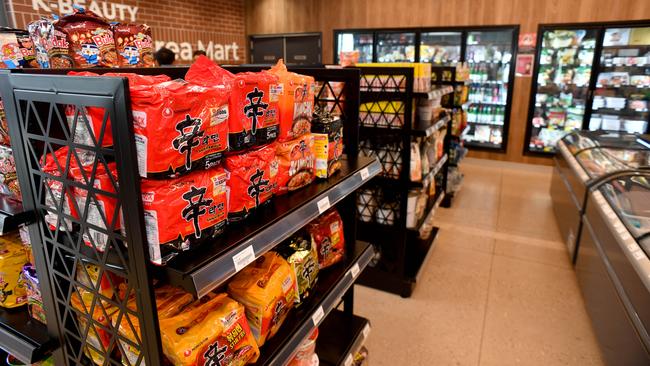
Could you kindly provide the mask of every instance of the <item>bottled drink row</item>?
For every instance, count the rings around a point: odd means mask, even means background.
[[[504,82],[508,81],[510,67],[509,63],[470,63],[470,73],[469,80],[472,82],[481,83],[493,81]]]
[[[474,103],[483,103],[500,104],[505,105],[507,100],[508,90],[507,84],[499,83],[472,83],[469,90],[468,101]]]
[[[476,104],[470,104],[467,110],[467,118],[468,122],[473,123],[478,123],[500,125],[504,124],[506,108],[505,106],[482,105]]]

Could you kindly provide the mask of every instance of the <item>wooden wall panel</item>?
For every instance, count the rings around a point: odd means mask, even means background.
[[[423,26],[437,27],[452,26],[519,24],[521,32],[536,32],[539,24],[551,23],[599,22],[650,19],[650,0],[443,0],[256,0],[246,0],[247,34],[318,31],[323,33],[323,60],[331,62],[333,58],[333,30],[347,28],[418,27]],[[473,151],[471,156],[520,162],[550,164],[550,159],[523,156],[523,148],[530,91],[532,80],[528,78],[516,78],[515,82],[508,140],[508,151],[504,154]]]

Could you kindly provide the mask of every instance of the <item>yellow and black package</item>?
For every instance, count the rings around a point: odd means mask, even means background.
[[[248,321],[258,346],[262,346],[266,340],[275,334],[283,322],[294,303],[297,290],[295,276],[287,261],[275,252],[268,252],[262,256],[238,273],[228,285],[228,292],[232,298],[244,305]]]
[[[23,267],[28,261],[27,252],[16,235],[9,237],[0,237],[0,306],[7,308],[13,308],[27,304],[27,295],[24,281],[21,281],[20,276]]]
[[[259,356],[259,350],[246,319],[244,307],[224,294],[211,294],[179,312],[177,315],[159,320],[163,351],[167,358],[176,366],[209,365],[242,365],[255,362]]]
[[[183,310],[194,301],[192,295],[178,288],[170,286],[163,286],[155,289],[156,304],[159,321],[166,318],[176,315]],[[124,314],[118,324],[119,313],[115,313],[112,317],[113,326],[118,328],[119,335],[137,344],[137,339],[141,339],[140,327],[138,318],[130,313]],[[120,348],[122,355],[122,365],[136,365],[141,351],[127,342],[120,341]],[[127,303],[127,307],[137,313],[139,312],[137,306],[136,299],[131,296]],[[123,298],[125,294],[121,292],[119,297]]]
[[[341,169],[341,159],[343,152],[343,124],[339,116],[333,116],[325,110],[319,110],[314,116],[311,129],[314,142],[315,166],[315,173],[318,178],[327,178]]]
[[[315,285],[318,276],[319,268],[318,256],[315,245],[312,245],[311,238],[308,233],[301,232],[295,235],[282,245],[277,248],[277,252],[284,258],[285,258],[293,270],[296,278],[297,286],[295,301],[297,306],[307,298]]]

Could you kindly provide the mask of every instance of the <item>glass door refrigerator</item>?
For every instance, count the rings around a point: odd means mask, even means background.
[[[456,66],[462,59],[462,46],[463,34],[460,30],[456,32],[424,31],[420,33],[419,57],[419,62],[430,63],[434,66]]]
[[[587,109],[591,73],[599,30],[586,28],[546,29],[541,28],[538,37],[538,50],[534,74],[533,87],[534,99],[530,101],[532,112],[529,116],[527,151],[535,153],[550,154],[555,152],[557,141],[571,131],[582,129],[583,123]]]
[[[649,113],[648,108],[648,101],[650,94],[650,26],[618,27],[606,28],[603,33],[602,46],[600,54],[588,128],[592,130],[623,131],[630,133],[645,133],[648,128]]]
[[[512,83],[514,72],[513,66],[517,33],[513,26],[505,29],[471,30],[465,32],[464,60],[468,63],[470,70],[470,81],[468,101],[464,108],[467,112],[469,129],[464,136],[465,146],[476,148],[505,151],[507,140],[507,128],[509,120]]]
[[[338,63],[341,52],[350,52],[355,50],[359,52],[359,56],[358,63],[369,63],[373,62],[374,40],[374,35],[373,31],[347,31],[335,32],[336,40],[336,52],[335,57],[337,65]]]
[[[403,62],[415,62],[415,44],[416,32],[377,31],[375,40],[376,44],[376,62],[382,63]]]

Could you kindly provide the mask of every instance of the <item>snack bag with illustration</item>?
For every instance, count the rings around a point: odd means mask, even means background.
[[[228,219],[231,221],[238,221],[246,218],[251,212],[271,198],[272,194],[276,188],[278,171],[278,165],[275,154],[276,152],[276,143],[240,154],[228,156],[226,159],[225,166],[228,173],[228,189],[229,193],[228,210]]]
[[[279,117],[280,125],[278,141],[288,141],[299,137],[310,132],[312,115],[314,104],[314,100],[315,82],[313,77],[302,75],[288,71],[281,58],[268,72],[275,75],[279,78],[278,91]]]
[[[342,220],[338,212],[334,209],[330,209],[318,218],[310,223],[307,227],[313,241],[317,248],[320,269],[330,266],[342,260],[345,255],[345,246],[343,226]]]
[[[5,27],[0,27],[0,57],[2,61],[0,64],[0,68],[12,69],[19,68],[30,68],[37,67],[37,65],[34,46],[27,31]]]
[[[30,263],[24,265],[21,275],[25,283],[28,305],[28,310],[30,317],[46,325],[46,318],[40,289],[40,285],[36,270],[34,265]]]
[[[117,308],[100,301],[95,301],[93,307],[92,294],[88,293],[89,297],[83,298],[76,292],[72,292],[71,305],[77,312],[78,334],[87,334],[84,347],[84,354],[97,365],[103,365],[107,355],[110,353],[109,346],[111,342],[111,334],[104,329],[110,327],[110,320],[113,315],[117,313]]]
[[[312,183],[315,177],[315,171],[314,140],[312,135],[308,134],[291,141],[279,143],[276,150],[276,154],[278,162],[277,194],[282,194],[302,188]]]
[[[15,163],[12,150],[10,147],[0,145],[0,194],[1,194],[21,200],[21,193],[17,177]]]
[[[144,211],[144,219],[151,260],[157,264],[164,264],[180,250],[188,250],[192,244],[212,238],[222,233],[226,225],[227,213],[227,176],[223,168],[218,167],[207,170],[194,172],[180,177],[163,180],[143,179],[141,185],[142,198]]]
[[[332,115],[325,111],[317,112],[312,122],[312,134],[314,138],[314,146],[316,162],[315,161],[316,176],[320,178],[327,178],[341,169],[341,157],[343,153],[343,126],[340,117]]]
[[[29,23],[28,28],[29,35],[34,46],[35,52],[35,59],[38,65],[37,67],[44,68],[50,68],[50,60],[48,54],[48,50],[52,44],[54,28],[52,21],[44,17],[40,19]]]
[[[191,306],[174,316],[159,320],[163,352],[172,363],[177,366],[210,365],[216,364],[231,365],[242,365],[255,362],[259,355],[259,350],[248,324],[243,306],[230,298],[225,294],[217,294],[197,301],[195,306]]]
[[[248,321],[258,346],[262,346],[268,338],[272,337],[279,329],[289,311],[293,307],[297,290],[295,276],[290,266],[281,256],[274,252],[268,252],[239,272],[228,285],[228,293],[234,299],[244,305]]]
[[[69,53],[73,60],[74,66],[83,68],[96,67],[114,67],[119,65],[115,45],[113,34],[109,24],[93,12],[79,8],[75,8],[74,13],[60,18],[55,24],[55,38],[61,36],[56,34],[57,31],[63,33],[67,38]],[[58,68],[57,64],[52,67]],[[54,62],[50,54],[50,59]]]
[[[73,195],[77,205],[76,207],[80,218],[85,219],[90,223],[107,231],[112,231],[120,229],[119,210],[117,210],[117,198],[111,195],[117,195],[115,187],[118,183],[117,171],[115,162],[104,164],[98,161],[96,169],[91,166],[74,167],[70,169],[70,175],[72,179],[86,187],[92,187],[101,191],[94,194],[94,197],[89,195],[88,190],[83,188],[77,187],[72,188]],[[108,242],[109,238],[107,233],[88,227],[82,234],[84,242],[87,246],[93,247],[100,251],[104,251]]]
[[[131,95],[135,137],[140,175],[146,178],[156,178],[171,177],[198,169],[208,169],[219,164],[228,148],[228,94],[226,88],[214,88],[204,87],[181,80],[175,80],[153,85],[142,83],[142,77],[134,77],[129,79]]]
[[[28,261],[27,255],[22,245],[19,240],[10,240],[0,236],[0,307],[13,308],[27,304],[27,295],[24,281],[21,280],[20,275],[23,267]]]
[[[291,267],[295,275],[297,283],[297,290],[295,300],[296,304],[302,303],[309,295],[317,280],[319,270],[318,257],[315,245],[312,244],[311,237],[306,232],[301,232],[295,235],[282,245],[277,248],[277,252],[284,258],[285,258]]]
[[[153,54],[153,42],[151,34],[151,29],[147,25],[135,24],[114,24],[112,27],[120,66],[145,67],[154,67],[155,65]]]
[[[51,230],[55,230],[58,226],[63,230],[72,231],[72,224],[70,220],[66,218],[58,216],[55,212],[60,212],[78,219],[79,215],[73,202],[74,196],[71,187],[64,188],[64,183],[56,179],[44,178],[42,183],[47,187],[44,188],[45,196],[45,204],[48,209],[44,219]],[[57,149],[54,153],[48,153],[41,161],[41,171],[54,177],[69,178],[70,174],[66,169],[71,169],[78,166],[77,160],[69,150],[67,146]]]
[[[278,137],[279,128],[278,111],[278,77],[267,72],[255,73],[250,72],[233,74],[221,68],[205,56],[201,56],[192,65],[185,76],[186,80],[203,86],[224,88],[230,90],[229,109],[229,151],[242,151],[254,146],[258,146],[270,143]]]

